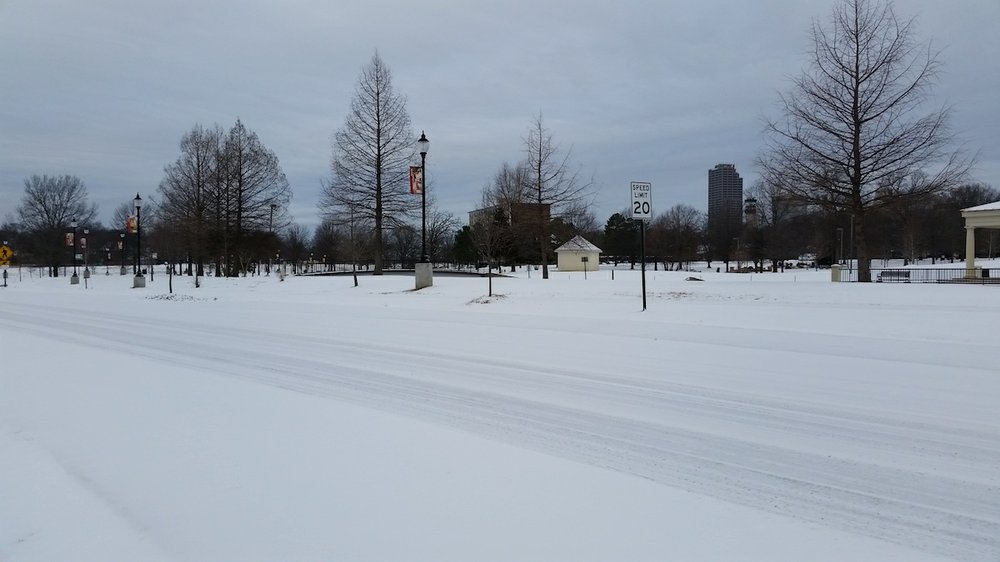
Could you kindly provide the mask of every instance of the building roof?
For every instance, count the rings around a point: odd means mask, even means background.
[[[964,212],[989,211],[995,211],[1000,210],[1000,201],[989,203],[986,204],[968,208],[961,210]]]
[[[602,250],[581,236],[577,235],[555,250],[557,252],[561,251],[582,252],[602,252]]]

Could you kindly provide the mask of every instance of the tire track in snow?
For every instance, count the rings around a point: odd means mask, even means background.
[[[467,430],[524,447],[640,476],[682,489],[967,560],[996,560],[1000,549],[1000,492],[995,484],[972,482],[794,450],[642,419],[523,398],[502,391],[503,382],[517,386],[532,381],[594,400],[602,393],[623,404],[644,399],[647,406],[684,407],[709,417],[730,415],[747,424],[811,425],[801,431],[827,431],[845,437],[866,432],[867,445],[893,447],[897,439],[916,439],[929,455],[975,454],[971,461],[995,469],[999,436],[982,428],[966,442],[953,446],[947,440],[960,431],[871,417],[859,420],[835,411],[813,411],[772,400],[759,402],[722,392],[619,377],[601,377],[578,372],[545,373],[511,361],[498,365],[455,354],[427,353],[422,357],[431,369],[491,378],[496,385],[485,391],[413,373],[413,350],[384,345],[360,347],[354,342],[293,338],[251,329],[224,333],[192,323],[53,311],[43,322],[36,314],[11,313],[8,317],[22,329],[45,337],[91,345],[104,345],[109,338],[135,353],[306,393],[328,396]],[[122,344],[140,328],[157,347]]]

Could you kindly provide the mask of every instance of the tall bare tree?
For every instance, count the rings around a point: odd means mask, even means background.
[[[71,229],[70,224],[74,219],[79,227],[93,226],[97,212],[96,205],[88,202],[88,194],[84,182],[76,176],[68,175],[58,176],[34,175],[24,181],[25,189],[21,204],[17,209],[21,230],[27,235],[32,247],[31,252],[50,266],[54,276],[59,264],[67,254],[64,245],[64,234]]]
[[[230,214],[228,222],[232,224],[233,243],[230,248],[228,273],[232,276],[238,274],[233,264],[238,262],[240,271],[245,271],[251,260],[261,257],[257,244],[245,242],[249,232],[266,232],[272,228],[273,208],[285,208],[291,199],[291,189],[275,153],[264,146],[255,132],[248,130],[238,119],[229,132],[224,145],[225,162],[229,188],[227,192]]]
[[[373,225],[375,274],[380,275],[383,269],[384,250],[383,233],[386,228],[407,222],[420,201],[408,193],[408,172],[415,155],[415,139],[410,126],[405,97],[394,91],[390,69],[376,51],[370,61],[362,70],[344,125],[335,132],[332,162],[332,179],[324,184],[319,204],[322,213],[356,216],[359,220],[370,219]]]
[[[538,242],[542,265],[543,279],[548,279],[548,260],[551,249],[550,232],[550,219],[562,209],[572,206],[587,198],[591,182],[580,179],[579,170],[570,169],[570,149],[561,155],[558,145],[554,144],[551,133],[544,125],[541,114],[532,120],[525,144],[527,155],[526,166],[528,170],[532,201],[537,204],[538,224]]]
[[[867,212],[903,198],[920,198],[958,183],[969,169],[970,161],[960,151],[949,148],[954,140],[947,127],[949,112],[946,108],[924,112],[925,102],[939,65],[936,51],[915,42],[913,21],[898,18],[891,3],[878,0],[842,0],[826,23],[813,22],[809,66],[795,82],[792,91],[781,98],[785,118],[768,122],[769,140],[768,153],[759,160],[768,181],[780,184],[789,193],[803,201],[849,212],[855,218],[855,245],[859,261],[859,280],[870,281],[869,256],[864,218]],[[903,182],[918,171],[924,174],[920,182]]]
[[[237,263],[243,262],[244,267],[251,258],[263,259],[273,251],[273,231],[289,224],[285,212],[291,197],[291,190],[275,154],[264,146],[256,134],[238,120],[227,134],[217,125],[207,130],[198,124],[182,137],[180,144],[181,153],[175,162],[166,166],[159,188],[162,198],[160,217],[166,227],[184,237],[178,243],[185,248],[190,260],[196,262],[201,276],[205,258],[212,255],[217,261],[217,275],[238,273]]]

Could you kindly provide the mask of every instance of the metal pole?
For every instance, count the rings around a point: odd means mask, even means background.
[[[426,249],[426,196],[427,184],[425,172],[425,167],[426,153],[421,151],[421,180],[422,184],[421,189],[422,226],[422,247],[421,258],[422,262],[428,262],[429,260]]]
[[[77,261],[76,257],[77,253],[77,228],[74,223],[73,230],[73,255],[72,257],[74,269],[74,276],[77,276]]]
[[[137,206],[136,211],[137,215],[136,216],[137,241],[136,264],[136,270],[135,274],[137,275],[141,274],[141,208]]]
[[[269,231],[268,229],[269,237],[269,244],[273,239],[273,215],[275,204],[271,202],[270,206],[269,221]],[[272,265],[271,257],[269,251],[269,256],[267,270],[266,274],[269,276]]]
[[[645,242],[645,221],[641,221],[640,234],[641,269],[642,291],[642,310],[645,311],[647,307],[646,296],[646,277],[645,273],[646,269]]]
[[[843,263],[843,230],[842,226],[837,228],[839,242],[838,255],[838,263],[841,264]]]

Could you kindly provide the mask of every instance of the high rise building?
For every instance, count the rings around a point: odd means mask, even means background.
[[[733,164],[717,164],[714,169],[708,170],[708,223],[725,224],[727,231],[734,233],[734,237],[739,233],[743,215],[743,181]]]
[[[732,248],[738,244],[736,240],[741,235],[743,216],[743,181],[733,164],[718,164],[708,171],[708,238],[712,253],[716,258],[726,260],[730,259]]]

